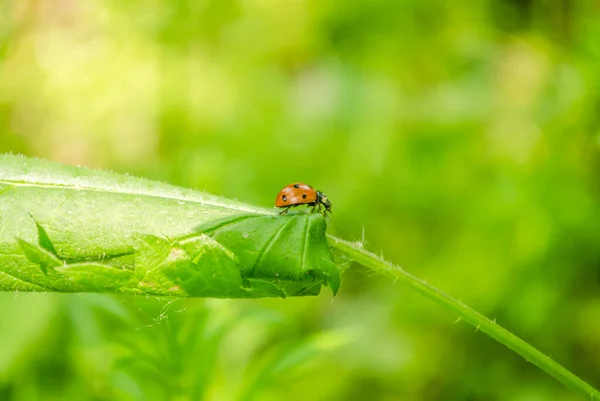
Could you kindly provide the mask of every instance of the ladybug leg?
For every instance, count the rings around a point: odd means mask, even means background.
[[[280,215],[283,215],[287,213],[289,211],[290,207],[289,205],[288,207],[287,207],[282,211],[278,214]]]

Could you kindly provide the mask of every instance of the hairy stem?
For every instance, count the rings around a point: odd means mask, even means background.
[[[328,236],[329,243],[336,249],[356,261],[376,272],[393,280],[398,280],[410,286],[421,294],[442,306],[453,311],[462,319],[514,351],[530,362],[534,364],[562,383],[585,396],[590,400],[600,400],[600,392],[552,359],[518,337],[488,318],[422,280],[405,271],[401,268],[385,261],[376,255],[364,250],[361,246],[347,242],[332,236]]]

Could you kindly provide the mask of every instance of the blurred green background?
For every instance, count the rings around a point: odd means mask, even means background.
[[[334,203],[329,232],[350,240],[366,240],[367,247],[488,315],[597,387],[600,383],[600,3],[590,0],[490,0],[445,2],[429,0],[252,0],[234,1],[0,0],[0,150],[129,173],[270,207],[278,190],[289,182],[304,181],[325,192]],[[345,272],[340,293],[334,300],[326,289],[319,297],[281,300],[168,300],[102,295],[0,294],[0,400],[580,400],[576,395],[526,361],[400,284],[395,285],[354,265]]]

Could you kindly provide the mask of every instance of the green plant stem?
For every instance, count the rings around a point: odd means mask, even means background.
[[[572,389],[584,395],[591,400],[600,400],[600,392],[540,351],[488,318],[422,280],[406,272],[401,268],[385,261],[376,255],[364,250],[360,244],[354,244],[332,236],[328,236],[329,243],[336,249],[356,261],[376,272],[393,280],[399,280],[413,288],[421,294],[442,306],[453,311],[462,319],[514,351],[530,362],[536,365],[550,375]]]

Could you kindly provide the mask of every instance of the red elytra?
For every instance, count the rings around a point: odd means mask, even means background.
[[[323,193],[304,183],[293,183],[284,187],[278,194],[275,203],[275,207],[282,208],[286,208],[279,214],[284,214],[292,207],[303,205],[312,206],[312,210],[313,212],[317,207],[320,213],[321,207],[324,206],[324,210],[323,214],[331,213],[331,203]]]

